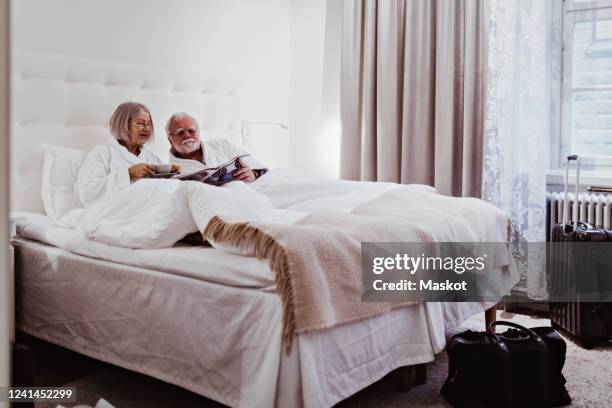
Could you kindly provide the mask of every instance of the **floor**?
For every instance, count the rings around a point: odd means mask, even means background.
[[[99,398],[104,398],[117,408],[172,407],[217,407],[221,405],[191,392],[136,373],[99,362],[46,343],[35,341],[33,345],[39,368],[35,382],[40,385],[55,386],[64,385],[77,387],[78,404],[95,405]],[[582,349],[568,339],[567,359],[564,369],[568,389],[573,399],[572,407],[612,407],[612,344],[601,345],[591,350]],[[390,375],[339,404],[342,408],[361,407],[450,407],[437,393],[446,377],[448,360],[444,351],[428,367],[427,384],[414,387],[409,392],[401,392]],[[550,325],[549,320],[524,315],[499,312],[499,318],[516,322],[529,327]],[[478,315],[465,322],[456,332],[468,329],[479,330],[483,325],[484,315]],[[36,408],[55,408],[55,404],[37,403]],[[68,408],[77,404],[62,404]]]

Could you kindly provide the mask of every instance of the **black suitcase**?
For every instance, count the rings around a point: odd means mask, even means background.
[[[576,277],[575,274],[581,271],[589,271],[593,273],[597,266],[590,264],[595,256],[589,256],[587,246],[583,251],[574,247],[588,242],[612,242],[612,230],[595,227],[586,223],[578,222],[578,201],[574,199],[574,221],[570,224],[569,205],[567,197],[569,166],[572,161],[576,162],[576,197],[578,196],[580,157],[571,154],[568,158],[564,187],[565,194],[564,201],[563,222],[553,226],[551,240],[556,244],[550,245],[549,270],[549,281],[552,298],[578,298],[577,301],[554,301],[549,304],[551,322],[556,329],[561,329],[574,336],[578,344],[586,348],[591,348],[596,341],[605,341],[611,339],[612,331],[612,303],[594,302],[579,302],[579,294],[569,292],[575,289],[575,285],[578,279],[584,282],[585,276]],[[600,271],[607,274],[612,278],[612,270]],[[612,252],[612,243],[610,248]]]
[[[565,361],[566,345],[563,339],[550,327],[540,327],[529,329],[511,322],[496,321],[492,323],[487,332],[467,331],[454,336],[446,347],[449,358],[449,368],[448,377],[439,393],[454,407],[475,408],[502,407],[508,408],[521,407],[555,407],[569,404],[571,400],[565,388],[565,379],[561,373]],[[498,324],[513,327],[502,334],[495,334],[495,328]]]

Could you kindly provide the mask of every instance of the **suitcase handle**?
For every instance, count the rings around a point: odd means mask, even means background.
[[[511,327],[516,329],[529,336],[527,337],[532,338],[544,342],[538,334],[531,330],[525,327],[520,325],[513,322],[505,321],[494,321],[489,324],[488,332],[500,341],[504,341],[496,334],[495,329],[496,326],[506,326]]]
[[[575,216],[574,223],[574,231],[577,230],[579,214],[578,213],[579,208],[578,203],[579,178],[580,172],[581,157],[575,154],[567,156],[567,162],[565,175],[564,190],[564,199],[563,224],[563,228],[565,232],[567,223],[568,225],[569,215],[568,217],[569,209],[569,203],[567,197],[568,193],[569,173],[569,169],[571,161],[576,161],[576,173],[575,188],[574,211]]]

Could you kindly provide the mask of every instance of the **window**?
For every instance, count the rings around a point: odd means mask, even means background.
[[[561,88],[562,101],[561,108],[561,139],[557,167],[564,165],[564,158],[569,154],[580,154],[586,165],[612,172],[612,0],[599,1],[577,0],[564,0],[562,10],[562,30],[563,34],[562,49]]]

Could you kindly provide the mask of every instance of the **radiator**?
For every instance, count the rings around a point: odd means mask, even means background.
[[[587,192],[578,194],[578,221],[588,223],[598,227],[612,228],[612,194],[608,193],[591,193]],[[547,195],[547,223],[548,237],[550,237],[550,232],[553,225],[562,222],[563,218],[564,204],[564,196],[563,192],[549,192]],[[574,206],[575,198],[575,193],[568,193],[569,208],[568,217],[568,222],[573,222],[576,218]]]

